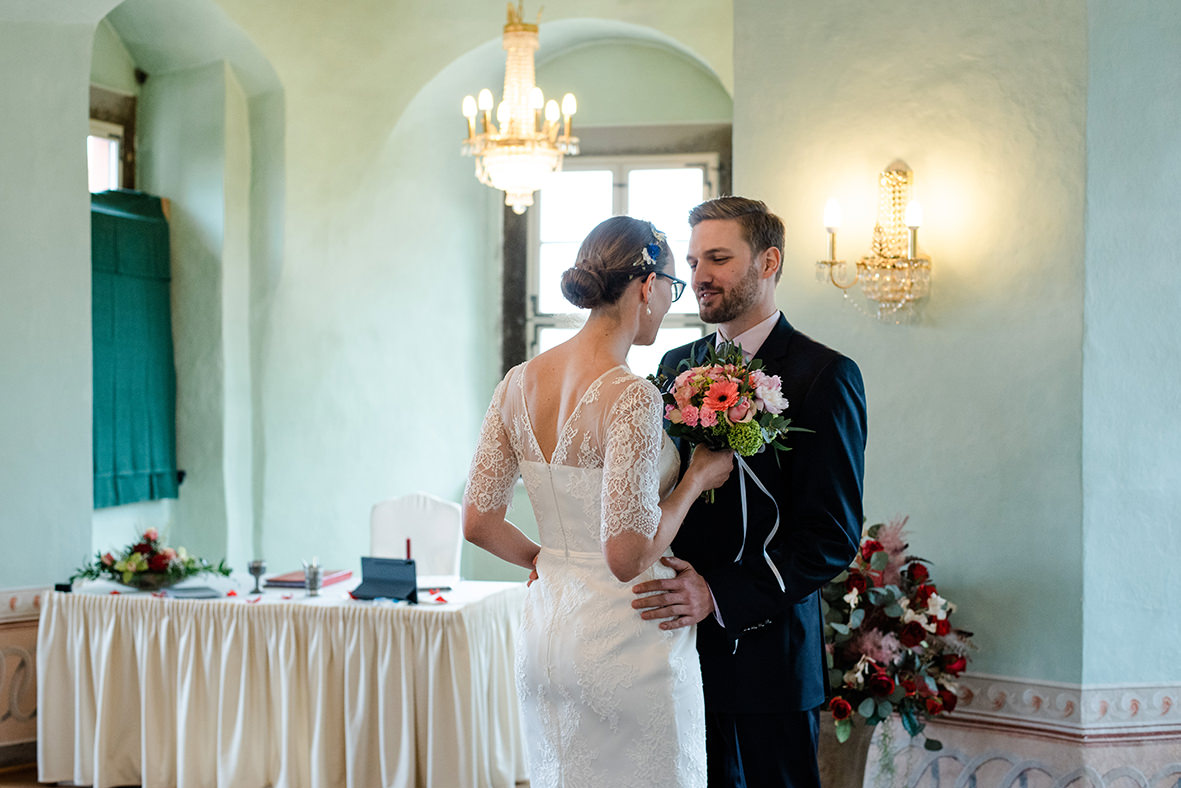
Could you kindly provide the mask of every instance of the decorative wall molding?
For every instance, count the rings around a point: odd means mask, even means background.
[[[1181,684],[1144,684],[1083,686],[1053,682],[1040,682],[982,674],[964,674],[959,683],[959,704],[955,712],[945,720],[949,724],[980,725],[1079,741],[1116,740],[1130,742],[1176,737],[1181,739]]]
[[[0,589],[0,623],[15,621],[35,620],[39,618],[41,600],[51,589],[47,587],[22,587],[14,588]]]

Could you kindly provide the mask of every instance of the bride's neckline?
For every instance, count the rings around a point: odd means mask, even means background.
[[[630,371],[626,364],[620,364],[605,370],[590,382],[581,394],[572,410],[557,427],[553,449],[548,458],[542,449],[533,425],[525,384],[525,373],[532,358],[521,367],[521,391],[523,410],[526,427],[538,455],[546,465],[553,465],[553,459],[563,447],[563,441],[567,431],[567,426],[571,424],[580,412],[583,404],[587,399],[589,393],[596,389],[600,381],[612,372],[622,369],[626,371]]]

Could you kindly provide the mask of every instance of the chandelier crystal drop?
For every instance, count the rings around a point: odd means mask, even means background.
[[[533,203],[533,192],[541,188],[550,174],[561,169],[563,156],[578,154],[578,138],[571,136],[571,120],[578,107],[572,93],[566,93],[560,105],[552,99],[547,102],[535,82],[534,53],[539,48],[538,25],[523,22],[523,0],[515,7],[508,5],[508,20],[503,31],[503,47],[507,53],[502,101],[497,105],[493,123],[493,95],[489,89],[482,89],[476,98],[469,95],[463,99],[462,110],[467,122],[467,136],[463,144],[463,154],[475,157],[476,176],[482,183],[505,192],[505,203],[520,215]]]

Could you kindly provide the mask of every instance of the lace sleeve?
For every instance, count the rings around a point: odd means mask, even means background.
[[[508,380],[507,376],[497,387],[485,416],[476,450],[470,468],[464,496],[464,504],[470,504],[480,512],[488,512],[511,504],[514,484],[518,475],[518,458],[510,443],[509,433],[502,419],[501,412]]]
[[[603,541],[626,531],[632,531],[650,538],[656,533],[660,520],[658,459],[662,443],[661,400],[658,392],[647,380],[639,379],[629,385],[613,405],[607,421],[603,471],[601,537]]]

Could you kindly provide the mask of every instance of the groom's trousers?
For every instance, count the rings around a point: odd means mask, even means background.
[[[708,779],[708,788],[820,788],[817,757],[819,733],[819,709],[770,714],[731,714],[706,712]]]

